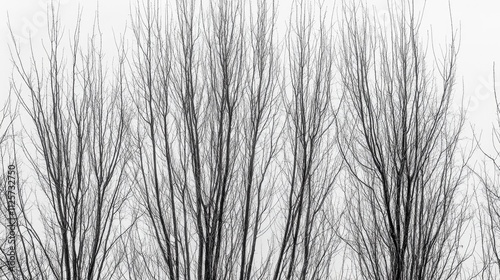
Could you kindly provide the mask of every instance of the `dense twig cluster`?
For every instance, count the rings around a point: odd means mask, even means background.
[[[129,47],[125,36],[117,40],[117,59],[110,67],[105,64],[102,32],[97,18],[90,36],[82,41],[79,20],[71,40],[69,52],[62,47],[63,33],[56,5],[50,5],[49,39],[43,61],[37,58],[33,43],[27,60],[12,34],[11,56],[20,85],[13,86],[17,98],[32,124],[33,130],[25,129],[29,139],[19,144],[36,175],[36,191],[41,195],[33,201],[20,189],[17,268],[4,276],[17,279],[237,279],[241,280],[260,279],[460,279],[470,276],[464,266],[474,251],[462,245],[471,216],[470,197],[461,193],[470,156],[459,149],[465,112],[452,112],[457,51],[455,30],[441,60],[431,61],[419,35],[421,22],[412,0],[399,4],[389,1],[387,22],[378,22],[364,5],[342,3],[339,8],[338,28],[334,28],[324,2],[316,5],[304,0],[294,1],[284,37],[277,33],[277,3],[273,0],[222,0],[214,1],[174,0],[165,5],[157,0],[144,0],[132,10]],[[494,264],[500,265],[496,243],[498,194],[489,177],[483,176],[487,204],[481,216],[484,267],[477,269],[484,278],[494,278]]]

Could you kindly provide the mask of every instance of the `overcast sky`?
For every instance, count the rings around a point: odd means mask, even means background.
[[[468,116],[471,125],[475,126],[479,130],[484,129],[484,134],[488,134],[493,119],[494,105],[492,69],[492,64],[495,60],[500,65],[500,2],[496,0],[452,0],[451,5],[455,27],[460,27],[461,45],[458,64],[456,94],[462,94],[462,78],[464,87],[464,96],[466,101],[470,100]],[[4,0],[0,6],[0,32],[1,36],[0,51],[0,75],[1,101],[7,95],[12,68],[9,55],[8,46],[10,39],[7,24],[7,13],[10,17],[13,33],[23,42],[31,32],[33,40],[40,40],[46,37],[46,23],[45,9],[49,0],[24,0],[10,1]],[[426,4],[422,32],[432,29],[436,48],[450,38],[450,19],[448,11],[448,0],[433,0]],[[129,13],[129,2],[135,3],[135,0],[99,0],[102,30],[106,36],[113,36],[113,32],[118,34],[124,31],[126,22],[130,22]],[[97,0],[62,0],[60,8],[63,25],[69,28],[74,25],[74,20],[79,6],[83,8],[83,14],[84,22],[92,19],[97,8]],[[291,1],[281,0],[279,11],[282,17],[287,17]],[[383,13],[385,0],[367,1]],[[424,1],[416,0],[420,5]],[[26,51],[25,43],[22,49]]]

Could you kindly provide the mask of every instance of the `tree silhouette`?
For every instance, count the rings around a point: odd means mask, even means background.
[[[348,171],[348,180],[344,188],[346,200],[345,241],[352,253],[351,257],[357,271],[357,277],[363,279],[455,279],[462,275],[461,266],[471,253],[460,251],[460,242],[469,218],[468,201],[459,195],[459,189],[466,175],[465,167],[470,156],[461,154],[458,145],[464,121],[463,111],[457,117],[451,109],[457,55],[456,36],[453,32],[451,40],[442,59],[435,62],[440,77],[435,78],[429,67],[425,48],[419,36],[420,19],[417,15],[414,1],[404,1],[401,6],[390,0],[386,25],[373,19],[365,6],[352,4],[342,6],[343,17],[340,29],[340,74],[345,97],[341,142],[340,146]]]

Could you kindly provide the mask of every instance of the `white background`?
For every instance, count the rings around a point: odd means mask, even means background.
[[[452,0],[451,8],[454,27],[459,30],[460,45],[457,74],[456,96],[455,101],[458,106],[462,93],[464,97],[464,104],[468,107],[466,128],[464,138],[472,139],[472,128],[478,135],[482,134],[483,146],[490,146],[492,124],[495,120],[495,100],[493,92],[493,83],[492,68],[493,62],[497,62],[497,80],[500,85],[500,0]],[[47,42],[47,25],[46,10],[49,0],[1,0],[0,15],[0,102],[4,102],[8,94],[13,70],[9,49],[12,44],[11,34],[8,27],[8,16],[10,20],[12,33],[19,41],[22,53],[29,56],[29,35],[36,46],[40,46],[40,42]],[[137,0],[103,0],[99,1],[69,0],[61,0],[60,8],[61,23],[65,30],[63,45],[67,46],[78,14],[78,10],[82,9],[82,23],[85,27],[82,32],[82,42],[84,42],[98,6],[102,31],[105,36],[107,53],[110,58],[114,56],[114,38],[125,32],[131,33],[126,24],[130,25],[130,12]],[[449,0],[429,0],[425,7],[421,37],[432,36],[436,52],[439,53],[440,47],[445,48],[445,42],[451,38]],[[280,29],[278,34],[284,34],[288,18],[291,0],[280,0]],[[386,0],[367,0],[369,6],[374,7],[380,15],[384,14]],[[417,6],[422,8],[423,0],[416,0]],[[36,53],[42,54],[42,50],[37,48]],[[432,56],[432,50],[427,53]],[[481,160],[480,156],[474,160]]]
[[[470,125],[475,127],[478,133],[483,130],[483,136],[489,133],[494,117],[494,104],[492,66],[493,62],[497,61],[500,74],[500,0],[452,0],[451,4],[454,26],[460,30],[460,48],[458,64],[456,93],[458,97],[463,93],[468,110],[468,118]],[[46,40],[47,29],[46,8],[50,0],[20,0],[14,1],[2,0],[0,7],[0,99],[2,103],[9,90],[9,82],[12,75],[12,64],[10,60],[9,47],[12,39],[6,22],[9,15],[13,33],[21,42],[22,51],[27,55],[29,33],[36,45],[42,40]],[[88,26],[92,21],[98,5],[102,30],[111,45],[109,56],[113,56],[113,37],[122,34],[126,29],[125,25],[130,22],[130,5],[135,3],[135,0],[102,0],[98,2],[94,0],[87,1],[81,0],[61,0],[60,9],[61,23],[66,29],[65,38],[67,42],[79,8],[82,9],[84,25]],[[445,40],[450,38],[451,33],[448,0],[432,0],[425,4],[424,19],[421,31],[424,37],[431,29],[435,47],[444,46]],[[290,0],[279,0],[281,23],[285,23],[289,14]],[[368,5],[378,10],[379,14],[383,16],[386,0],[368,0]],[[422,8],[424,0],[416,0],[417,6]],[[327,5],[331,6],[335,3],[330,4],[326,1]]]

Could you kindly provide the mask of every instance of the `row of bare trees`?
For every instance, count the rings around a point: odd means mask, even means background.
[[[442,57],[428,51],[420,31],[421,17],[414,1],[388,2],[388,18],[380,23],[365,4],[341,3],[337,16],[326,3],[294,0],[284,36],[278,33],[278,3],[273,0],[223,0],[213,1],[177,0],[164,4],[158,0],[138,1],[132,13],[129,33],[115,40],[117,56],[109,65],[103,51],[105,40],[97,16],[88,37],[82,40],[80,16],[71,36],[62,29],[56,3],[49,6],[48,42],[43,45],[43,59],[39,59],[39,49],[34,42],[29,50],[21,49],[12,33],[11,53],[15,75],[11,86],[23,111],[19,117],[26,126],[22,137],[11,137],[36,177],[21,169],[20,178],[26,178],[18,191],[17,268],[2,274],[7,279],[240,279],[472,279],[494,279],[500,264],[497,241],[499,196],[492,176],[478,176],[485,188],[485,205],[478,198],[481,250],[473,249],[469,230],[474,216],[468,189],[470,150],[461,149],[465,113],[452,111],[458,45],[454,28]],[[480,262],[473,262],[478,250]],[[69,49],[63,46],[69,37]]]

